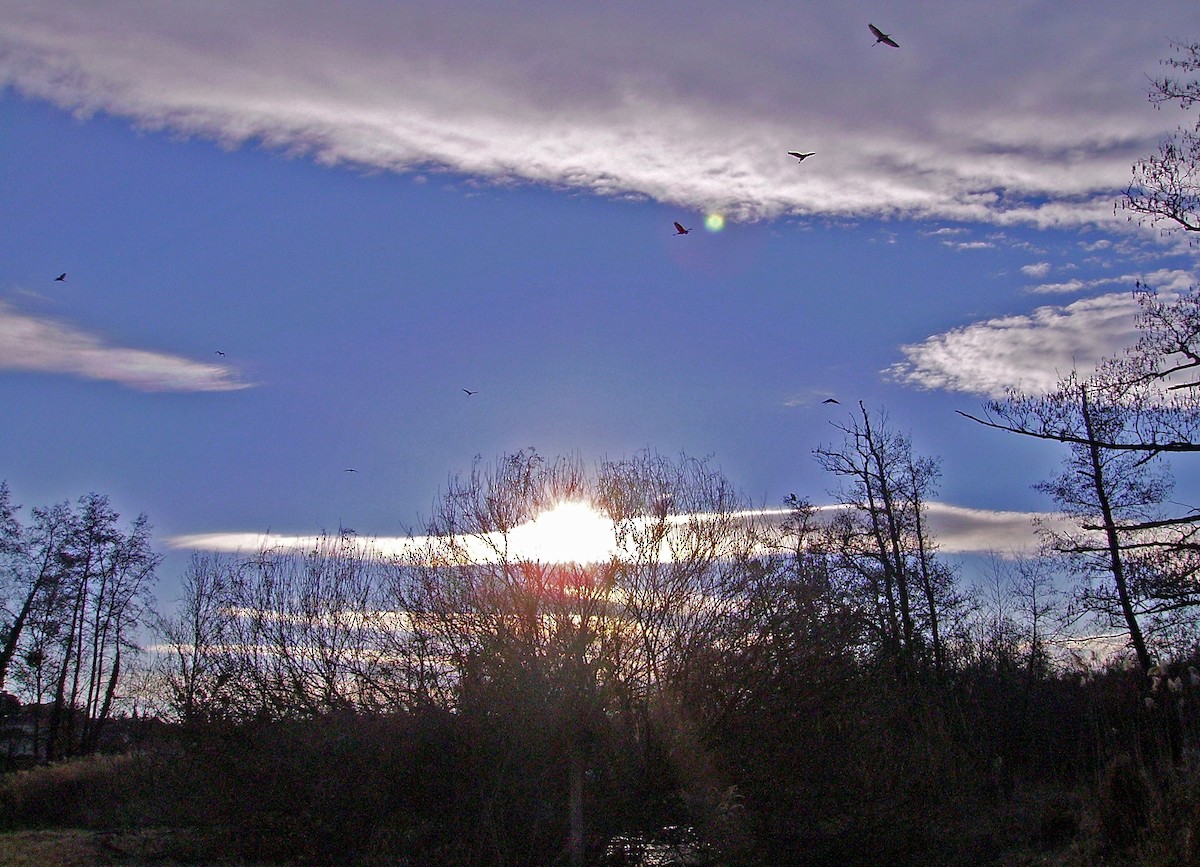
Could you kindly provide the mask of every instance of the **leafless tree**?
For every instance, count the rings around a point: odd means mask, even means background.
[[[928,531],[924,507],[936,484],[939,472],[936,460],[914,457],[910,440],[889,427],[886,415],[874,419],[860,401],[858,417],[840,428],[846,436],[842,445],[819,448],[814,453],[823,467],[843,482],[837,494],[842,507],[831,523],[842,568],[859,579],[865,605],[874,612],[874,627],[882,649],[905,677],[917,662],[929,661],[936,671],[946,664],[941,625],[943,613],[955,605],[953,573],[936,558],[936,547]]]
[[[1123,204],[1139,218],[1157,225],[1165,223],[1168,231],[1181,229],[1188,232],[1200,231],[1200,117],[1195,122],[1179,127],[1174,134],[1162,142],[1158,154],[1141,159],[1133,166],[1134,179],[1126,191]],[[1189,111],[1200,103],[1200,80],[1195,76],[1200,70],[1200,42],[1175,44],[1177,55],[1163,62],[1172,72],[1153,81],[1149,99],[1158,107],[1173,105],[1183,111]]]

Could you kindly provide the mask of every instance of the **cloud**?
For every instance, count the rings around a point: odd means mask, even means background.
[[[1037,294],[1065,294],[1078,292],[1092,284],[1079,279],[1075,279],[1058,283],[1040,284],[1029,288],[1027,291]]]
[[[742,219],[785,215],[907,217],[1045,226],[1114,221],[1111,202],[1128,179],[1131,162],[1153,149],[1168,127],[1165,116],[1146,109],[1145,76],[1169,50],[1160,34],[1176,32],[1191,0],[1134,7],[1122,2],[999,4],[965,17],[936,6],[913,8],[892,25],[902,49],[873,52],[865,21],[853,7],[815,2],[759,4],[734,16],[717,0],[648,5],[623,1],[587,5],[538,2],[506,6],[365,0],[336,6],[309,0],[179,2],[7,0],[0,25],[0,84],[79,113],[108,112],[149,128],[202,136],[230,145],[251,142],[321,161],[428,175],[440,169],[500,183],[515,180],[653,199]],[[818,154],[800,166],[784,154],[801,146]]]
[[[238,380],[234,369],[220,364],[204,363],[164,353],[106,345],[102,339],[63,323],[18,312],[10,306],[0,301],[0,369],[66,374],[113,382],[143,391],[196,392],[228,391],[246,388],[251,384]]]
[[[891,379],[925,389],[940,389],[1001,398],[1010,386],[1032,394],[1049,391],[1073,369],[1088,374],[1098,361],[1135,342],[1137,305],[1130,293],[1111,293],[1061,306],[1042,306],[1029,314],[994,318],[932,336],[921,342],[900,347],[907,360],[883,371]]]
[[[1042,284],[1027,287],[1026,291],[1036,294],[1067,294],[1109,285],[1126,285],[1132,287],[1136,279],[1128,274],[1114,277],[1100,278],[1088,280],[1074,279],[1063,282]]]
[[[1025,512],[976,509],[935,502],[927,503],[931,528],[941,551],[948,553],[979,553],[996,552],[1002,555],[1035,549],[1038,542],[1034,529],[1034,520],[1049,529],[1064,529],[1074,526],[1069,519],[1056,513]]]
[[[1052,513],[983,510],[932,502],[927,504],[929,524],[940,551],[951,554],[998,552],[1002,554],[1030,550],[1038,544],[1034,529],[1034,519],[1052,527],[1061,526],[1067,519]],[[251,554],[266,550],[307,551],[328,547],[329,538],[317,535],[289,535],[237,532],[182,535],[168,538],[167,544],[176,549]],[[496,551],[504,547],[514,559],[539,555],[539,536],[531,523],[514,529],[506,546],[488,534],[460,537],[457,546],[465,562],[481,562],[494,559]],[[387,557],[420,554],[433,539],[425,536],[362,537],[353,541],[354,550],[360,555]],[[738,513],[734,517],[778,523],[791,513],[786,509],[756,509]],[[714,516],[682,514],[669,517],[673,523],[683,525]],[[594,540],[589,550],[602,552],[596,559],[605,559],[613,548]],[[831,512],[843,507],[823,506],[820,511]],[[664,559],[670,559],[669,551],[664,547]]]
[[[993,249],[995,244],[988,241],[971,241],[967,242],[943,241],[943,245],[960,251],[984,249]]]
[[[1049,262],[1041,262],[1022,266],[1019,270],[1028,276],[1039,278],[1044,277],[1050,270],[1051,266]]]

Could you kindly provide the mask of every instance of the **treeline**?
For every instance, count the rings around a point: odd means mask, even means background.
[[[1075,607],[1096,585],[1061,590],[1050,555],[995,563],[988,587],[968,588],[937,553],[926,510],[938,471],[881,417],[860,407],[841,444],[817,450],[818,459],[842,481],[838,508],[820,510],[792,497],[781,520],[765,520],[708,462],[644,454],[588,470],[576,459],[547,460],[527,450],[453,480],[418,544],[399,557],[385,557],[351,534],[334,535],[308,551],[261,552],[250,557],[197,556],[186,573],[181,607],[165,622],[158,672],[169,712],[202,760],[191,766],[222,801],[205,807],[263,847],[243,855],[353,862],[375,857],[450,864],[595,863],[618,841],[633,851],[667,827],[691,827],[711,863],[962,863],[986,861],[998,846],[1033,852],[1071,844],[1086,817],[1069,799],[1111,773],[1117,807],[1104,840],[1129,847],[1149,822],[1150,789],[1137,784],[1175,772],[1185,747],[1195,743],[1198,690],[1188,670],[1195,634],[1151,632],[1173,666],[1155,687],[1133,655],[1089,660],[1065,650]],[[561,502],[591,502],[615,527],[616,550],[599,563],[552,562],[528,555],[518,536],[530,520]]]

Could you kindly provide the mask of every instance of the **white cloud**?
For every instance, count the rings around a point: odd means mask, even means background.
[[[1068,281],[1057,283],[1040,284],[1029,288],[1028,291],[1037,294],[1066,294],[1080,292],[1090,284],[1080,279],[1074,279]]]
[[[60,322],[24,314],[0,301],[0,369],[66,374],[115,382],[131,388],[146,391],[212,392],[242,389],[251,385],[237,379],[235,370],[225,365],[201,362],[159,352],[106,345],[101,338]]]
[[[950,554],[997,552],[1003,555],[1033,549],[1037,543],[1033,523],[1035,518],[1049,526],[1061,526],[1066,519],[1054,513],[983,510],[933,502],[927,504],[929,525],[941,551]],[[329,542],[319,535],[289,535],[230,532],[183,535],[167,539],[167,544],[177,549],[250,554],[265,550],[314,551]],[[480,562],[494,559],[496,551],[504,548],[514,560],[527,557],[546,559],[535,527],[530,523],[514,529],[506,546],[492,534],[459,537],[456,546],[463,562]],[[353,543],[358,554],[385,557],[420,554],[432,540],[426,536],[362,537]],[[779,522],[791,513],[782,509],[761,509],[737,513],[738,517]],[[598,552],[596,559],[604,559],[611,554],[615,542],[603,543],[592,539],[588,550]],[[710,517],[710,515],[671,515],[672,522],[680,525]],[[821,511],[832,512],[841,506],[822,506]],[[663,559],[670,559],[669,550],[664,548]]]
[[[960,251],[984,249],[993,249],[995,244],[988,241],[974,241],[966,242],[942,241],[943,245],[947,246]]]
[[[884,374],[895,380],[927,389],[943,389],[1001,398],[1010,386],[1033,394],[1052,390],[1060,378],[1074,369],[1086,374],[1102,359],[1133,343],[1136,338],[1135,320],[1138,307],[1130,293],[1112,293],[1075,302],[1066,306],[1043,306],[1026,315],[995,318],[931,336],[921,343],[900,347],[907,360],[888,368]]]
[[[1112,201],[1137,157],[1152,150],[1169,122],[1145,105],[1145,77],[1170,48],[1163,39],[1191,9],[1184,0],[1137,8],[1123,2],[999,4],[965,17],[936,6],[913,8],[893,24],[900,50],[872,50],[864,16],[853,8],[816,2],[764,3],[736,12],[715,0],[657,4],[443,4],[368,0],[336,5],[305,0],[183,0],[173,3],[7,0],[0,22],[0,83],[77,112],[109,111],[139,124],[236,144],[250,140],[320,160],[427,174],[439,168],[496,181],[523,180],[622,195],[634,194],[738,218],[782,215],[899,216],[1042,226],[1114,221]],[[784,153],[801,146],[818,154],[799,166]]]
[[[1056,513],[1042,513],[977,509],[932,502],[928,504],[930,525],[941,551],[948,553],[980,553],[995,552],[1004,556],[1014,552],[1033,551],[1039,542],[1034,531],[1035,519],[1049,529],[1071,527],[1070,520]]]
[[[1045,276],[1049,273],[1051,266],[1049,262],[1040,262],[1023,266],[1020,268],[1021,272],[1031,277],[1041,278]]]
[[[1027,291],[1036,294],[1067,294],[1109,285],[1127,285],[1132,289],[1135,281],[1134,277],[1127,275],[1094,279],[1088,280],[1074,279],[1058,283],[1039,284],[1028,288]]]

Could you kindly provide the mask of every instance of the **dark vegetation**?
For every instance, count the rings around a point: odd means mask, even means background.
[[[1200,697],[1196,509],[1172,506],[1169,464],[1200,450],[1194,369],[1200,364],[1200,290],[1162,299],[1140,289],[1142,340],[1092,374],[1068,376],[1052,394],[995,400],[976,421],[1064,449],[1063,474],[1040,483],[1069,521],[1043,528],[1041,552],[996,561],[986,586],[969,586],[939,554],[927,517],[940,472],[880,413],[859,405],[840,429],[842,440],[814,451],[837,485],[838,508],[820,509],[790,496],[782,520],[765,521],[708,462],[645,454],[586,470],[578,460],[518,452],[452,480],[418,544],[388,557],[346,531],[308,550],[194,558],[183,579],[183,598],[169,616],[153,616],[149,596],[156,564],[144,518],[123,529],[103,496],[33,511],[25,525],[0,486],[0,540],[7,604],[0,654],[0,722],[9,772],[0,783],[0,821],[6,829],[87,828],[90,859],[118,863],[521,865],[585,863],[842,864],[1187,864],[1200,862]],[[1189,129],[1136,170],[1125,202],[1135,215],[1196,231],[1195,134]],[[590,563],[561,563],[520,549],[520,526],[561,502],[587,502],[616,525],[617,550]],[[1196,82],[1162,79],[1155,98],[1193,108]],[[1183,46],[1171,69],[1196,73],[1200,46]],[[156,652],[140,654],[133,638],[152,625]]]

